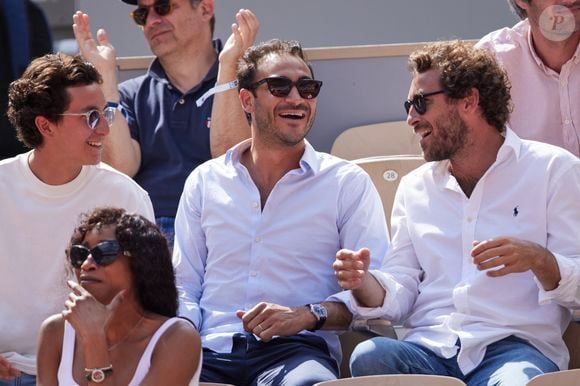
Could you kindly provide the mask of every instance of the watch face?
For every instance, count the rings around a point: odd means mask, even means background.
[[[104,381],[105,379],[105,375],[103,371],[101,370],[94,370],[91,375],[91,380],[96,383],[100,383]]]

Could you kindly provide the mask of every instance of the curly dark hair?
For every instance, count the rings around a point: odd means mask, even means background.
[[[178,296],[175,281],[175,275],[169,249],[165,238],[156,225],[141,215],[128,213],[123,209],[108,207],[102,207],[82,215],[80,223],[74,231],[66,255],[70,262],[69,252],[72,245],[81,244],[89,231],[111,225],[115,226],[115,235],[122,251],[129,252],[129,266],[132,273],[135,289],[139,303],[145,310],[165,316],[170,317],[176,316],[178,307]]]
[[[273,39],[260,43],[247,49],[238,63],[237,73],[238,87],[239,91],[243,88],[254,92],[253,84],[258,80],[255,78],[259,63],[264,57],[270,54],[276,54],[281,55],[286,54],[298,57],[303,60],[308,67],[312,76],[314,76],[313,69],[310,63],[306,60],[300,43],[296,41],[285,41],[277,39]]]
[[[505,125],[509,118],[511,108],[510,83],[506,73],[496,60],[494,56],[484,49],[474,48],[471,44],[456,40],[456,41],[434,43],[414,52],[410,55],[409,62],[410,69],[413,74],[423,73],[435,68],[441,72],[440,81],[447,97],[453,99],[458,99],[468,96],[472,88],[479,90],[479,106],[487,123],[503,132]]]
[[[18,139],[29,148],[36,148],[43,144],[43,138],[36,126],[35,120],[37,116],[43,116],[52,122],[59,122],[62,118],[59,114],[64,113],[70,104],[70,98],[67,91],[68,87],[88,85],[96,83],[101,84],[103,79],[94,66],[83,59],[80,55],[74,56],[59,53],[57,54],[47,54],[32,61],[25,71],[21,78],[11,83],[9,87],[9,101],[7,113],[9,120],[16,129]]]

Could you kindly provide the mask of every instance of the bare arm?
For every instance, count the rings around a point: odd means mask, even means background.
[[[237,316],[242,320],[246,331],[253,333],[258,336],[264,341],[269,341],[275,336],[293,336],[306,329],[311,329],[315,327],[317,320],[308,307],[304,306],[296,307],[288,307],[275,304],[261,302],[251,309],[247,311],[240,310],[236,312]],[[352,314],[343,303],[335,302],[324,302],[322,303],[326,308],[328,313],[327,320],[321,329],[330,330],[344,330],[348,329],[352,318]]]
[[[58,386],[58,369],[62,353],[62,345],[64,330],[64,320],[61,315],[56,315],[47,319],[40,328],[39,341],[37,353],[37,386]]]
[[[383,304],[386,294],[385,290],[373,275],[368,272],[370,260],[370,251],[366,248],[362,248],[358,251],[354,251],[343,249],[337,252],[335,261],[333,265],[339,286],[344,289],[351,290],[354,297],[361,306],[368,307],[379,307]]]
[[[225,153],[229,148],[250,136],[249,124],[241,106],[236,88],[214,95],[210,135],[210,141],[212,157],[217,157]],[[250,10],[242,9],[236,15],[236,24],[232,24],[232,34],[228,39],[219,57],[219,67],[217,79],[217,84],[224,84],[236,79],[237,63],[247,48],[252,45],[259,28],[259,23],[256,17]]]
[[[101,88],[107,101],[119,103],[120,99],[118,88],[116,57],[116,52],[113,46],[109,41],[105,31],[101,28],[97,33],[97,40],[95,40],[90,30],[90,20],[87,14],[77,11],[73,16],[73,31],[83,57],[95,66],[104,79]],[[103,160],[115,168],[132,177],[137,173],[141,160],[140,144],[131,137],[127,122],[122,114],[118,113],[104,142]]]
[[[145,386],[170,385],[181,386],[188,386],[198,367],[201,354],[201,341],[198,334],[188,321],[183,320],[176,323],[169,328],[162,336],[156,346],[153,353],[150,369],[147,375],[140,385]]]

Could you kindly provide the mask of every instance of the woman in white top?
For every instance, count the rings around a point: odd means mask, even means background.
[[[140,215],[125,213],[122,209],[100,208],[85,216],[73,234],[67,253],[68,260],[80,284],[68,281],[71,292],[62,312],[47,319],[41,328],[37,362],[37,381],[39,386],[128,385],[132,386],[143,385],[197,385],[201,368],[201,345],[199,335],[189,322],[175,317],[178,305],[173,267],[166,241],[155,225]]]

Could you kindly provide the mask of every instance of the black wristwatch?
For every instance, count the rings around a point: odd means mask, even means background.
[[[318,303],[313,303],[315,304],[307,304],[306,307],[308,307],[311,313],[316,317],[317,321],[316,326],[312,329],[307,329],[310,331],[314,331],[319,330],[323,326],[327,319],[328,313],[327,314],[327,309],[323,305]]]
[[[105,381],[106,377],[112,373],[113,371],[113,367],[112,365],[108,365],[108,366],[100,368],[85,368],[86,375],[86,379],[90,382],[97,383],[101,383]]]

